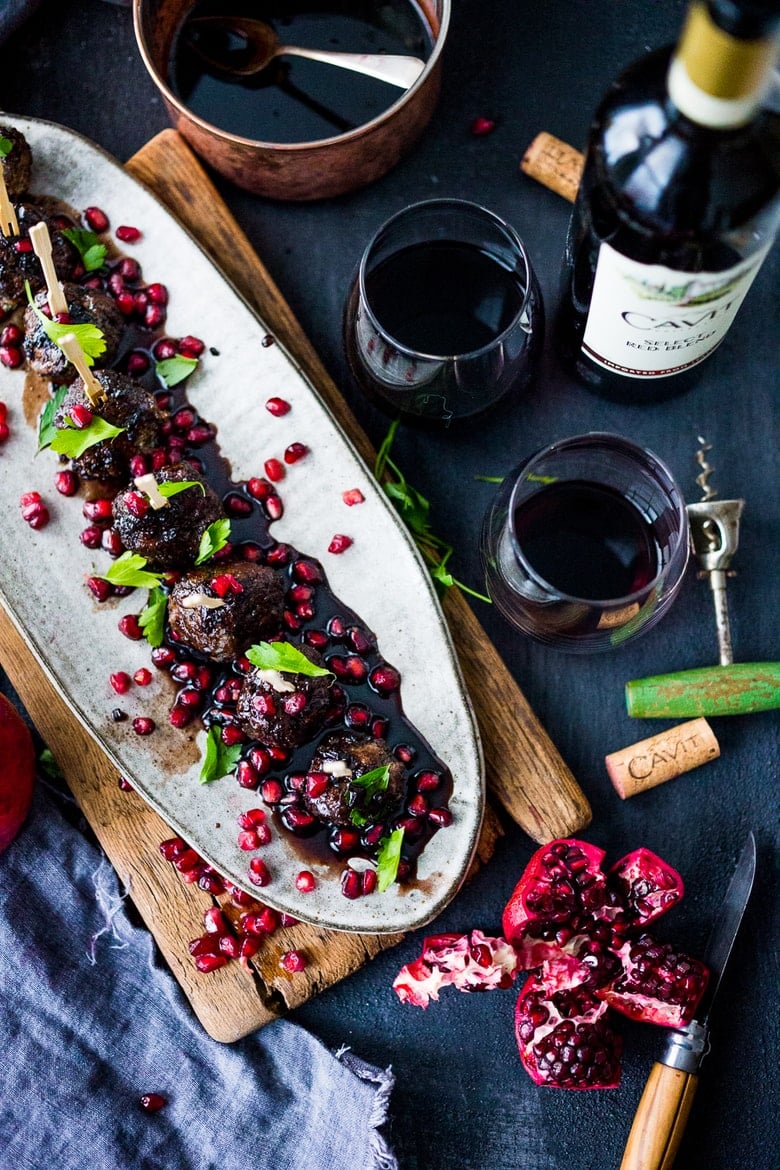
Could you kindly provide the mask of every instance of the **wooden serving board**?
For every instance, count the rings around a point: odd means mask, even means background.
[[[116,771],[61,698],[8,616],[0,608],[0,662],[55,757],[83,811],[121,879],[128,882],[134,902],[206,1031],[217,1041],[232,1042],[278,1017],[351,973],[403,936],[344,934],[301,924],[275,932],[247,968],[233,962],[206,976],[196,970],[186,944],[203,932],[203,915],[215,900],[196,886],[182,884],[174,868],[162,858],[157,845],[172,833],[163,820],[136,793],[120,790]],[[490,793],[537,843],[575,833],[589,823],[591,812],[585,797],[462,596],[456,589],[447,590],[444,608],[480,728]],[[173,129],[159,134],[126,164],[129,172],[146,185],[197,239],[294,358],[370,467],[375,453],[266,270],[187,144]],[[488,859],[502,827],[494,810],[488,807],[475,865]],[[279,954],[294,947],[304,950],[310,962],[305,972],[290,976],[279,967]]]

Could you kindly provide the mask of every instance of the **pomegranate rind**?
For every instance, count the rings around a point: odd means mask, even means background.
[[[511,986],[518,968],[517,955],[512,945],[502,938],[488,936],[476,929],[467,934],[445,934],[426,937],[420,957],[402,968],[393,983],[393,988],[401,1001],[426,1008],[432,999],[437,1001],[442,987],[452,986],[463,992],[486,991]]]
[[[696,1011],[708,984],[709,971],[701,961],[678,950],[670,944],[657,942],[650,934],[646,933],[625,943],[617,952],[624,970],[614,980],[594,992],[597,997],[620,1013],[634,1020],[674,1028],[687,1024],[695,1017]]]
[[[641,847],[630,852],[611,867],[608,875],[610,884],[620,897],[631,917],[632,924],[644,926],[660,917],[681,900],[684,894],[684,884],[681,875],[670,865],[649,849]]]
[[[542,976],[533,973],[522,987],[515,1008],[515,1030],[521,1061],[534,1082],[545,1087],[579,1090],[616,1088],[620,1083],[621,1071],[622,1037],[612,1028],[608,1006],[582,987],[550,992]]]
[[[0,771],[0,853],[5,850],[21,829],[28,815],[33,795],[36,759],[32,736],[28,727],[11,702],[0,694],[0,760],[2,764]]]

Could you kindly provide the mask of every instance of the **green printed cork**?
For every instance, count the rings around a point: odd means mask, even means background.
[[[636,717],[667,717],[671,718],[746,714],[780,707],[780,662],[744,663],[702,668],[630,681],[625,688],[628,715]]]

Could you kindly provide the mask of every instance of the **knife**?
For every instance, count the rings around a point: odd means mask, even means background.
[[[756,867],[756,849],[754,836],[751,831],[744,846],[708,941],[703,960],[710,971],[710,979],[695,1020],[670,1034],[663,1057],[653,1066],[637,1109],[619,1170],[671,1170],[688,1117],[698,1082],[698,1070],[709,1049],[709,1015],[750,895]]]

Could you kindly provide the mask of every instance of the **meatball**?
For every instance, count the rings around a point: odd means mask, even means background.
[[[236,711],[239,724],[248,735],[271,747],[286,749],[294,748],[312,738],[322,725],[330,702],[330,685],[333,679],[328,675],[314,676],[266,671],[255,668],[245,678],[238,698]],[[305,645],[296,648],[317,666],[324,666],[324,661],[317,651]]]
[[[26,192],[29,186],[32,164],[32,154],[31,149],[24,135],[19,131],[11,127],[0,125],[0,138],[4,139],[12,146],[0,155],[0,164],[2,168],[6,187],[10,200],[17,200]]]
[[[361,733],[337,732],[324,739],[319,745],[311,763],[310,772],[323,775],[328,779],[321,791],[317,785],[309,785],[304,791],[303,799],[308,811],[328,824],[346,826],[381,820],[400,809],[406,789],[407,775],[404,765],[391,754],[385,742]],[[387,784],[380,787],[371,784],[361,785],[358,779],[367,773],[388,766]]]
[[[172,588],[168,604],[168,617],[170,632],[176,641],[200,652],[216,662],[225,662],[239,655],[255,642],[278,631],[282,617],[284,588],[281,578],[272,568],[245,561],[222,563],[193,570],[179,579]],[[216,608],[198,602],[199,597],[215,599],[220,603]]]
[[[134,455],[148,453],[164,444],[162,427],[168,416],[159,410],[153,396],[129,377],[116,371],[99,371],[94,375],[106,394],[106,401],[97,409],[101,418],[115,426],[126,428],[121,434],[112,439],[105,440],[89,448],[73,462],[74,469],[85,479],[126,482],[129,476],[129,460]],[[67,427],[69,413],[76,404],[95,412],[87,397],[83,381],[78,377],[68,390],[54,417],[54,425],[61,429]]]
[[[45,283],[39,261],[33,250],[29,237],[30,228],[41,222],[47,222],[52,244],[52,257],[56,272],[61,281],[69,280],[80,259],[78,252],[54,225],[51,219],[32,203],[24,202],[15,205],[20,233],[18,237],[7,238],[0,233],[0,314],[4,315],[26,302],[25,281],[29,281],[33,294],[43,288]]]
[[[66,283],[63,290],[68,307],[68,315],[72,324],[94,324],[103,333],[106,349],[97,360],[97,364],[102,367],[111,366],[115,360],[124,331],[123,317],[112,298],[103,291]],[[48,338],[42,322],[32,306],[28,305],[24,315],[24,348],[30,368],[59,384],[68,384],[76,378],[77,372],[60,348]],[[40,311],[48,304],[45,288],[35,296],[35,304]]]
[[[201,474],[189,463],[183,461],[162,468],[154,474],[158,484],[171,482],[192,481],[202,485],[203,490],[193,487],[169,497],[165,506],[158,509],[138,507],[137,503],[140,493],[131,488],[118,494],[113,503],[114,523],[125,548],[146,558],[150,567],[159,570],[188,568],[193,565],[198,555],[202,535],[210,525],[224,515],[220,500]]]

